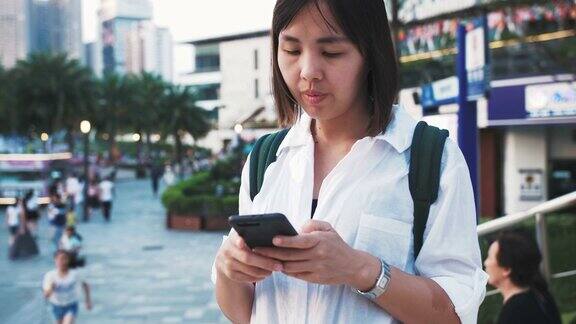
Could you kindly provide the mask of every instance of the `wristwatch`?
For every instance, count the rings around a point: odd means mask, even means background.
[[[373,300],[380,296],[386,291],[389,284],[391,278],[391,274],[390,267],[383,259],[379,258],[381,265],[381,270],[377,281],[375,285],[371,290],[367,291],[361,291],[356,289],[357,293],[370,299]]]

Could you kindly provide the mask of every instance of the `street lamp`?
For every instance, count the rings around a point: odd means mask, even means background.
[[[40,137],[42,142],[43,142],[43,147],[44,153],[47,153],[47,142],[49,139],[49,135],[47,133],[43,132]]]
[[[89,179],[89,134],[91,129],[91,125],[89,121],[83,120],[80,124],[80,129],[84,136],[84,176],[83,199],[83,219],[85,222],[88,221],[88,187],[90,182]]]

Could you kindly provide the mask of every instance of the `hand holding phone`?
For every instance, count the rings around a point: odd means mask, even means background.
[[[229,223],[244,240],[247,245],[252,249],[256,247],[274,247],[272,240],[275,236],[281,235],[286,236],[294,236],[298,234],[287,218],[283,214],[277,213],[273,213],[269,214],[261,214],[241,216],[238,215],[229,217]]]
[[[235,282],[245,282],[254,283],[262,280],[271,275],[273,271],[283,271],[282,263],[275,259],[256,254],[248,247],[243,238],[239,236],[237,232],[232,232],[221,246],[216,257],[215,265],[219,278],[221,275]]]

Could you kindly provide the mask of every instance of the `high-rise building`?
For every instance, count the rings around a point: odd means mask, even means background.
[[[148,0],[102,0],[99,14],[101,26],[100,40],[102,48],[103,72],[108,73],[112,72],[122,74],[148,72],[160,75],[166,80],[172,80],[172,49],[173,43],[169,30],[164,28],[159,28],[152,23],[152,3]]]
[[[58,53],[65,53],[72,58],[81,59],[83,55],[81,8],[81,0],[29,0],[28,34],[29,46],[29,52]]]
[[[156,60],[156,64],[158,73],[162,76],[164,80],[171,81],[173,80],[173,40],[171,34],[167,28],[156,28],[156,47],[157,51]]]
[[[15,64],[17,60],[25,58],[27,51],[27,27],[26,22],[27,4],[27,0],[2,0],[0,3],[0,64],[6,68],[10,68]]]

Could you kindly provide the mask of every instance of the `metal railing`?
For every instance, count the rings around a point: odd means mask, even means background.
[[[549,213],[563,209],[572,206],[576,206],[576,192],[572,192],[541,204],[526,211],[512,214],[495,219],[479,225],[477,227],[478,236],[480,237],[509,228],[525,220],[535,217],[536,237],[538,245],[542,255],[542,262],[541,267],[543,275],[548,281],[553,278],[559,278],[576,275],[576,270],[573,270],[560,273],[552,274],[550,267],[550,259],[546,219]],[[495,294],[495,291],[490,292]]]

